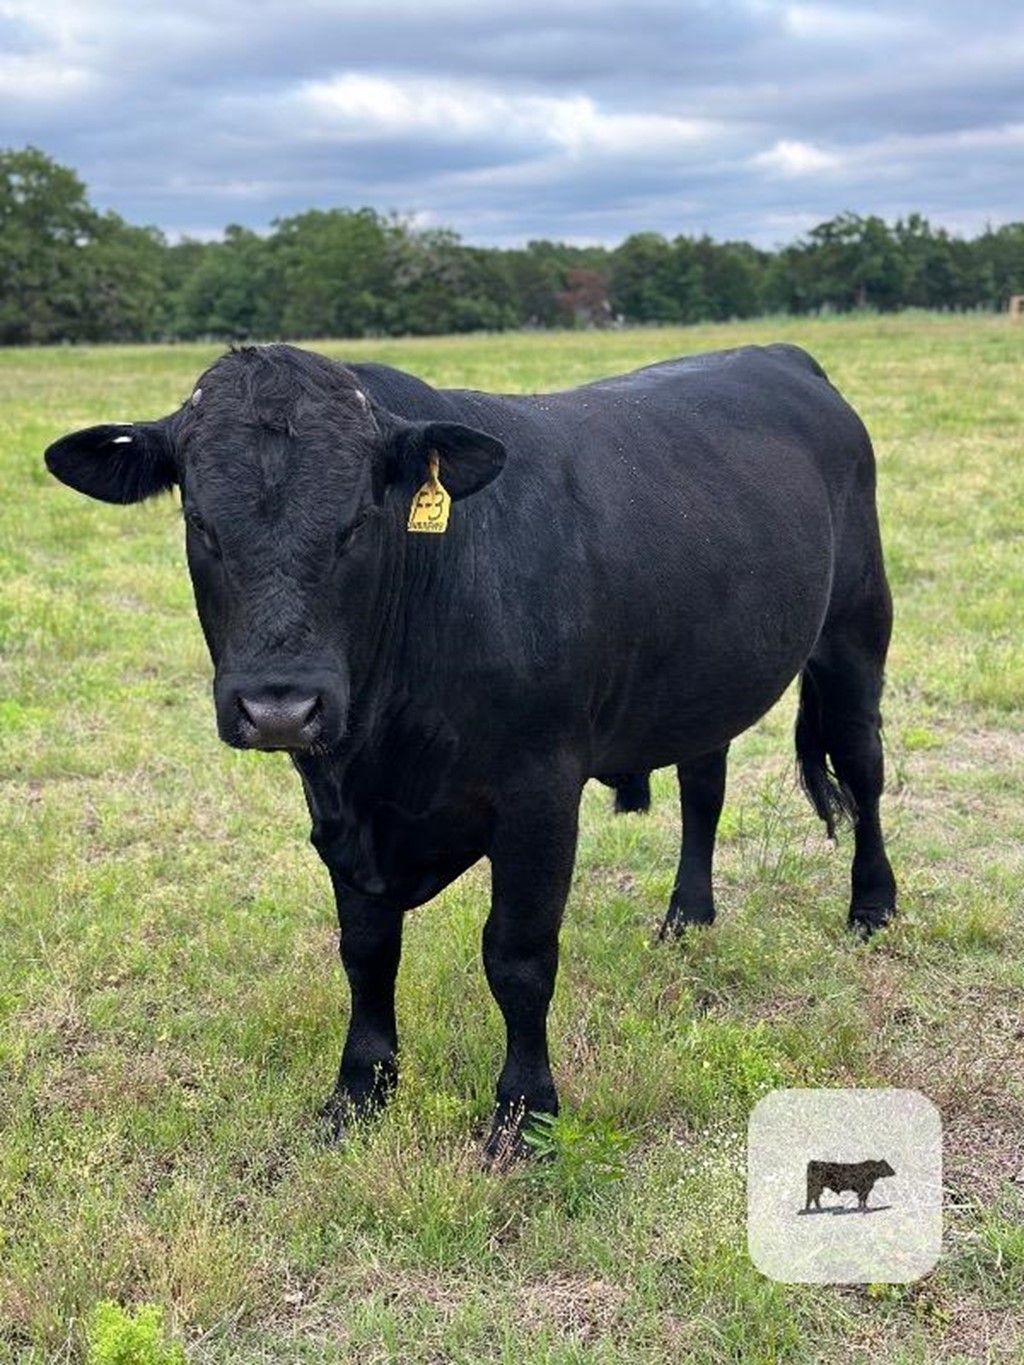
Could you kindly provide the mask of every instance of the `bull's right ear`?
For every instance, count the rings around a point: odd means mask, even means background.
[[[70,487],[86,495],[106,502],[121,504],[133,503],[170,490],[177,480],[173,441],[174,417],[148,423],[100,425],[69,434],[48,447],[45,453],[46,464],[51,473]]]

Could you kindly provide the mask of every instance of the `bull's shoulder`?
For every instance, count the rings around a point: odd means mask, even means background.
[[[827,373],[819,362],[808,352],[801,347],[791,343],[779,342],[759,349],[776,360],[796,370],[801,370],[812,374],[822,379],[828,379]]]

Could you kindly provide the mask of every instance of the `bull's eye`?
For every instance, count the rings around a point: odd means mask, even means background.
[[[184,514],[187,525],[199,538],[210,553],[215,554],[219,553],[217,542],[212,531],[197,513],[191,509],[186,509]]]
[[[344,551],[361,528],[366,523],[369,513],[362,512],[346,527],[338,533],[337,546],[339,552]]]

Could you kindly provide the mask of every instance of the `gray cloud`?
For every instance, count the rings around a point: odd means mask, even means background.
[[[701,232],[774,244],[845,208],[894,217],[914,209],[963,232],[1020,217],[1019,170],[1024,143],[1024,17],[1016,3],[962,4],[780,3],[767,0],[643,0],[628,7],[605,0],[439,0],[425,8],[419,0],[224,0],[183,0],[161,9],[111,0],[7,0],[0,22],[0,128],[9,147],[32,142],[81,173],[97,205],[176,234],[215,235],[230,221],[263,230],[275,218],[315,207],[372,205],[455,227],[470,241],[511,243],[535,236],[615,242],[632,231]]]

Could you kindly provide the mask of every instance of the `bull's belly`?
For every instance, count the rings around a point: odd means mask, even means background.
[[[592,775],[650,769],[688,762],[724,745],[750,727],[776,703],[805,664],[817,639],[826,602],[810,602],[810,610],[763,620],[760,627],[745,635],[724,630],[717,635],[658,655],[646,665],[635,666],[601,707],[594,721]]]
[[[638,549],[611,582],[588,670],[596,685],[589,698],[594,773],[632,771],[683,763],[724,745],[759,719],[780,697],[813,651],[829,607],[835,558],[832,515],[825,487],[809,464],[807,469],[745,488],[746,500],[731,518],[706,500],[683,526],[668,499],[668,514],[651,504],[643,542],[651,548],[645,556]]]

